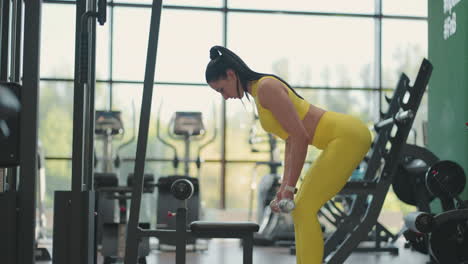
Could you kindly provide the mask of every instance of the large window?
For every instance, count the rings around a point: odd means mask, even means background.
[[[306,12],[320,12],[343,13],[374,13],[374,4],[375,0],[366,0],[344,1],[337,0],[321,1],[298,0],[296,1],[266,0],[248,1],[250,0],[229,0],[227,5],[231,8],[246,9],[267,10],[293,11]]]
[[[75,20],[73,18],[75,13],[75,9],[73,5],[46,4],[43,8],[42,20],[41,53],[41,77],[68,78],[73,78],[74,72],[75,42]]]
[[[428,9],[428,1],[424,0],[415,0],[411,1],[399,0],[383,0],[382,7],[383,13],[387,15],[406,16],[415,16],[426,17]]]
[[[200,83],[204,81],[204,69],[209,58],[208,54],[209,46],[222,43],[222,15],[218,12],[207,12],[179,10],[169,10],[162,12],[156,68],[156,81],[163,82],[192,82]],[[114,35],[113,41],[114,47],[113,79],[122,80],[143,81],[145,72],[149,27],[150,13],[151,9],[133,8],[116,8],[115,12]]]
[[[405,72],[413,82],[423,57],[427,57],[427,1],[375,0],[342,1],[212,0],[166,0],[162,12],[148,148],[146,170],[157,177],[183,173],[183,163],[173,168],[173,151],[157,139],[157,122],[159,118],[161,136],[167,136],[172,115],[177,111],[199,111],[203,113],[207,136],[202,141],[192,141],[190,157],[196,159],[198,146],[213,135],[216,124],[217,138],[201,152],[202,165],[199,170],[193,162],[189,167],[193,175],[200,177],[204,214],[207,219],[222,218],[245,220],[252,204],[251,218],[256,212],[256,194],[250,192],[263,175],[269,172],[268,167],[261,166],[254,170],[256,162],[270,160],[269,152],[253,152],[253,148],[268,150],[268,143],[253,146],[249,144],[249,134],[253,126],[261,137],[265,135],[258,123],[254,122],[254,108],[250,100],[224,102],[220,96],[206,86],[204,72],[209,59],[209,48],[214,45],[224,45],[236,52],[256,71],[276,74],[284,78],[309,102],[333,111],[349,113],[359,117],[370,126],[379,119],[379,111],[387,109],[384,95],[391,96],[401,72]],[[73,2],[44,0],[41,55],[40,139],[47,157],[48,182],[47,205],[52,207],[53,191],[70,189],[71,178],[73,88],[75,49],[75,7]],[[152,0],[114,0],[109,3],[107,24],[97,27],[96,78],[96,110],[121,110],[126,132],[122,139],[113,141],[115,149],[137,135],[146,62],[151,5]],[[122,184],[127,174],[133,172],[136,147],[135,140],[118,152],[123,161],[119,169]],[[423,144],[422,124],[427,118],[427,94],[422,104],[411,135],[419,145]],[[182,160],[184,150],[183,141],[172,140]],[[307,159],[311,163],[319,152],[311,147]],[[279,158],[283,158],[284,144],[278,140]],[[96,142],[96,155],[102,155],[102,143]],[[232,210],[230,215],[217,211],[224,206]],[[154,197],[145,202],[145,206],[154,208]],[[149,220],[154,221],[153,215],[145,215]],[[382,15],[375,11],[381,6]],[[386,204],[385,208],[395,208]]]
[[[292,85],[331,87],[364,87],[367,83],[367,76],[373,76],[375,46],[373,42],[374,38],[374,20],[370,18],[359,18],[327,17],[319,16],[233,13],[229,15],[229,31],[228,46],[237,52],[254,69],[260,72],[267,72],[279,74]],[[361,72],[370,70],[364,79]]]
[[[384,19],[382,26],[382,62],[383,86],[389,88],[395,88],[401,73],[404,72],[410,77],[411,81],[414,81],[423,58],[427,57],[428,48],[427,45],[428,34],[427,29],[427,21],[419,21],[421,20],[410,21],[391,19]]]
[[[222,5],[223,0],[164,0],[163,3],[165,5],[186,6],[195,7],[221,7]],[[121,3],[140,4],[144,4],[151,5],[153,1],[151,0],[114,0],[114,2]]]

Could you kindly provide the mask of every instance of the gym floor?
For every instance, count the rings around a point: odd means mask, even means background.
[[[239,240],[233,239],[213,239],[207,242],[207,250],[201,251],[187,250],[186,264],[242,264],[242,248],[240,247]],[[389,253],[353,253],[345,263],[348,264],[384,264],[388,263],[397,264],[424,264],[428,261],[428,257],[422,254],[403,248],[404,242],[401,238],[395,244],[400,248],[399,255],[393,255]],[[295,256],[289,254],[289,248],[275,247],[258,247],[254,247],[253,264],[295,264]],[[147,258],[148,264],[168,264],[175,263],[175,252],[172,250],[154,250],[151,255]],[[48,264],[51,262],[37,262],[43,264]],[[102,257],[97,262],[102,264]]]

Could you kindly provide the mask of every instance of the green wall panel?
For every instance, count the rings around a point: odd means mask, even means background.
[[[428,0],[429,17],[429,58],[435,67],[429,85],[428,138],[428,147],[441,159],[453,160],[462,165],[466,173],[468,173],[468,130],[465,124],[468,120],[468,0]],[[468,188],[466,186],[461,198],[468,199]]]

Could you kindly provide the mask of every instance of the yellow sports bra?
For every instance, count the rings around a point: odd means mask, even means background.
[[[277,136],[284,140],[288,139],[288,133],[283,129],[281,125],[278,121],[274,116],[270,110],[263,108],[258,99],[257,94],[258,85],[261,80],[267,78],[278,79],[272,76],[265,76],[252,83],[252,95],[254,98],[256,104],[260,122],[264,130]],[[308,102],[298,97],[286,84],[282,83],[287,89],[288,95],[294,106],[298,114],[300,119],[303,120],[305,116],[309,109],[310,105]]]

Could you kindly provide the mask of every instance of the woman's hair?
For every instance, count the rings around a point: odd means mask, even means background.
[[[229,68],[235,72],[239,79],[243,90],[247,92],[248,82],[260,79],[261,77],[268,76],[273,76],[281,81],[296,94],[299,98],[303,99],[288,83],[276,75],[270,74],[259,73],[254,71],[250,69],[244,61],[238,56],[227,48],[220,46],[213,46],[210,50],[210,61],[207,66],[205,74],[207,84],[208,82],[215,81],[227,77],[226,72]],[[237,91],[239,95],[240,93],[239,88],[237,85]]]

